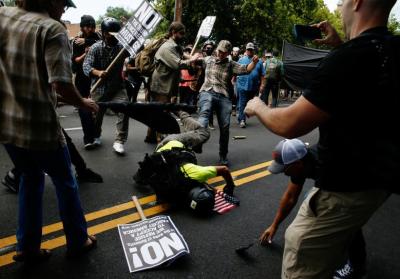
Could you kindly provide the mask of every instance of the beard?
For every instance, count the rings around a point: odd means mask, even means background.
[[[179,38],[177,38],[179,37],[175,38],[175,42],[179,45],[182,45],[184,41],[184,38],[183,37]]]

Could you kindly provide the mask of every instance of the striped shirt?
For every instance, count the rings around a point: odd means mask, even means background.
[[[205,68],[205,79],[200,91],[212,91],[223,94],[228,97],[228,85],[231,81],[233,74],[240,75],[247,74],[247,65],[243,65],[238,63],[234,61],[229,60],[228,58],[221,60],[214,56],[209,56],[204,58],[203,63],[203,68]]]
[[[55,149],[65,144],[55,107],[56,103],[56,94],[52,91],[51,83],[56,82],[72,83],[71,58],[71,51],[66,31],[62,24],[50,18],[46,14],[32,13],[19,8],[3,7],[0,11],[0,142],[14,145],[21,148],[43,150]]]

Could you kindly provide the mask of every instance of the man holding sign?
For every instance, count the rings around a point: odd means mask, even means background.
[[[96,43],[91,47],[85,58],[83,65],[84,73],[92,79],[92,88],[99,79],[106,79],[91,93],[92,97],[96,102],[103,101],[128,101],[127,94],[122,77],[123,59],[119,60],[109,72],[107,68],[123,48],[123,47],[114,36],[120,31],[121,25],[119,21],[110,17],[106,17],[101,24],[101,31],[103,40]],[[123,144],[127,141],[129,122],[129,117],[119,112],[116,126],[117,130],[116,137],[113,147],[114,151],[119,155],[123,155],[125,151]],[[95,124],[95,140],[93,144],[100,145],[101,128],[104,115],[106,109],[100,109],[96,115]],[[127,51],[125,56],[128,56]]]

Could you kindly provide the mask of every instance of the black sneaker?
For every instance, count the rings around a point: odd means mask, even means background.
[[[361,279],[366,278],[366,273],[365,268],[356,268],[348,261],[342,268],[338,269],[334,272],[333,279]]]
[[[103,181],[102,176],[92,171],[91,169],[87,168],[85,170],[77,172],[76,177],[77,181],[80,183],[102,183]]]
[[[228,166],[229,164],[229,162],[226,156],[220,156],[219,163],[221,165],[223,165]]]
[[[97,146],[94,142],[91,142],[84,144],[84,149],[87,150],[92,150],[96,148]]]
[[[18,193],[19,191],[19,181],[11,171],[9,171],[1,182],[2,182],[3,185],[8,188],[8,190],[14,193]]]

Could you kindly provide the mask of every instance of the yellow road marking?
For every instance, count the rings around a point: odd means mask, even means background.
[[[88,222],[114,214],[130,209],[134,208],[134,204],[130,201],[130,202],[123,203],[115,206],[89,213],[85,215],[86,221]],[[237,176],[260,169],[265,168],[271,164],[271,161],[269,161],[252,166],[239,170],[232,172],[232,176]],[[42,229],[42,235],[47,235],[59,231],[63,229],[61,221],[53,224],[44,226]],[[14,235],[0,239],[0,249],[17,243],[16,236]],[[156,201],[156,195],[151,195],[139,199],[140,204],[145,204]],[[207,181],[210,185],[217,182],[223,181],[223,179],[220,175],[219,177],[212,178]]]
[[[92,226],[88,228],[88,234],[92,235],[93,234],[98,234],[111,229],[116,228],[118,224],[125,224],[134,222],[140,220],[140,217],[138,213],[134,213],[118,218],[114,219],[104,223]],[[49,240],[42,242],[42,249],[53,249],[66,245],[66,240],[65,235]],[[148,209],[144,210],[145,216],[152,216],[164,211],[168,209],[168,204],[161,204]],[[17,253],[15,251],[10,253],[0,256],[0,267],[13,263],[15,261],[11,258]]]
[[[137,213],[133,213],[128,215],[105,222],[94,226],[88,227],[88,234],[96,234],[104,232],[117,227],[118,224],[122,224],[131,223],[141,219]],[[85,215],[86,219],[88,222],[99,218],[107,216],[129,209],[134,208],[134,204],[130,202],[119,205],[94,212]],[[67,243],[64,235],[56,238],[42,242],[42,247],[45,249],[54,249],[58,247],[63,246]],[[235,180],[235,184],[237,187],[266,176],[270,174],[268,171],[262,171],[243,178]],[[240,170],[231,173],[233,176],[237,176],[246,173],[268,166],[272,162],[266,162]],[[167,204],[161,204],[144,210],[146,216],[152,216],[162,212],[169,208]],[[62,223],[60,222],[54,224],[43,227],[43,235],[62,230]],[[16,251],[0,256],[0,267],[14,262],[12,258],[16,253]],[[16,243],[16,235],[6,238],[0,239],[0,248],[8,246]],[[155,195],[152,195],[139,199],[140,204],[145,204],[156,200]],[[211,184],[224,179],[217,180],[214,178],[207,182]],[[224,185],[220,185],[215,188],[221,189]],[[210,181],[214,179],[215,181]]]

